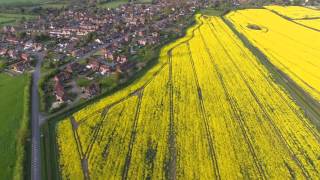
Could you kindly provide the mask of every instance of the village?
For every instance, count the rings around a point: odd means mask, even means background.
[[[155,1],[149,4],[129,3],[114,9],[103,9],[93,6],[73,6],[63,10],[50,10],[51,13],[28,20],[17,26],[4,26],[0,33],[0,57],[5,71],[16,74],[32,71],[36,57],[43,56],[41,69],[42,79],[40,86],[42,106],[42,110],[46,112],[54,112],[93,98],[125,83],[146,67],[153,60],[157,57],[158,52],[162,45],[178,37],[183,35],[183,30],[193,22],[192,17],[199,5],[196,1],[189,1],[183,4],[176,4],[159,1]]]

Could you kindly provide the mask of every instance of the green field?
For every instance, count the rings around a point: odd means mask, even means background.
[[[62,3],[50,3],[42,4],[41,7],[44,8],[45,8],[60,9],[68,6],[69,4],[65,2],[60,2]]]
[[[99,4],[98,7],[105,8],[116,8],[122,5],[123,4],[129,3],[128,2],[128,0],[114,0],[116,1],[112,1],[107,3]]]
[[[98,4],[98,7],[105,8],[116,8],[124,4],[128,3],[128,0],[116,0],[106,3]],[[153,1],[151,0],[139,0],[135,1],[135,3],[150,3]]]
[[[35,4],[39,3],[48,2],[48,0],[0,0],[0,5],[16,5],[14,4],[21,5]]]
[[[223,11],[212,8],[207,8],[202,10],[201,9],[201,14],[211,16],[219,16],[223,14],[224,12]]]
[[[24,96],[26,95],[24,90],[28,83],[28,76],[25,75],[16,77],[12,77],[2,73],[0,75],[0,107],[1,111],[0,120],[0,173],[1,179],[12,179],[15,166],[17,158],[16,156],[17,142],[20,126],[23,118],[24,110],[24,103],[25,99]]]
[[[23,18],[30,19],[35,17],[36,16],[29,15],[13,14],[4,13],[0,13],[0,26],[9,25],[13,25],[17,22]]]

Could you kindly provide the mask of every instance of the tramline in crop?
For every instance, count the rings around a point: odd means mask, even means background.
[[[237,30],[248,38],[252,44],[261,50],[268,58],[271,62],[273,64],[285,73],[308,93],[318,100],[320,100],[320,73],[320,66],[318,62],[320,57],[320,33],[316,31],[311,30],[282,18],[267,10],[261,9],[249,9],[247,10],[235,11],[228,14],[227,19],[232,22]],[[254,24],[268,29],[268,32],[264,32],[259,30],[250,29],[249,24]],[[259,17],[258,19],[253,17]]]
[[[181,179],[247,179],[256,178],[267,179],[312,178],[319,177],[320,163],[318,159],[320,155],[320,135],[313,125],[306,119],[300,110],[283,89],[276,84],[266,69],[260,62],[219,17],[196,16],[197,24],[189,29],[186,36],[163,48],[160,54],[159,64],[152,68],[145,76],[123,90],[83,109],[76,113],[71,117],[59,122],[56,128],[60,169],[62,178],[109,179],[145,179],[149,178],[160,179],[176,178]]]
[[[312,9],[300,6],[285,6],[287,7],[273,5],[271,6],[265,6],[265,8],[278,14],[284,17],[289,19],[298,24],[307,28],[320,32],[320,11],[315,9]]]

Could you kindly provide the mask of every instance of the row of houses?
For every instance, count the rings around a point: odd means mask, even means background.
[[[95,61],[92,61],[88,64],[92,65],[90,67],[82,65],[83,64],[75,63],[69,64],[66,68],[53,77],[54,84],[53,91],[57,102],[62,103],[71,100],[65,87],[66,84],[68,83],[72,80],[74,80],[73,77],[82,74],[85,76],[84,74],[90,70],[95,71],[105,72],[110,70],[106,66],[99,64],[93,62]],[[99,94],[100,92],[100,87],[98,83],[91,83],[87,86],[83,87],[81,87],[84,97],[89,98],[93,97]]]
[[[10,69],[19,73],[21,73],[31,68],[31,59],[32,61],[31,54],[44,50],[43,49],[43,45],[40,43],[36,43],[28,38],[25,37],[21,38],[18,37],[14,34],[12,34],[12,30],[6,30],[9,29],[13,29],[9,27],[11,26],[5,26],[3,31],[0,35],[0,57],[1,57],[6,60],[8,65],[9,65],[8,69]]]
[[[170,26],[181,16],[191,15],[193,14],[196,3],[187,4],[178,8],[173,8],[169,11],[166,10],[172,6],[177,6],[166,2],[161,1],[151,4],[135,4],[131,3],[123,5],[115,9],[101,9],[97,7],[90,7],[90,11],[86,8],[70,8],[60,13],[53,13],[40,17],[35,21],[31,22],[26,22],[23,27],[23,30],[29,33],[38,32],[46,33],[53,38],[57,38],[65,41],[65,48],[57,47],[56,49],[74,57],[78,57],[104,45],[109,44],[113,47],[118,47],[115,49],[120,49],[124,46],[129,44],[133,47],[138,46],[154,45],[160,42],[160,32]],[[88,35],[90,33],[95,33],[95,37],[92,41],[85,43],[83,47],[79,47],[79,42],[83,40],[83,37]]]
[[[3,58],[7,59],[9,58],[8,62],[10,69],[11,69],[16,72],[21,73],[22,73],[27,70],[30,69],[31,65],[31,59],[29,54],[25,52],[21,52],[14,50],[6,48],[0,48],[0,57],[5,57]]]

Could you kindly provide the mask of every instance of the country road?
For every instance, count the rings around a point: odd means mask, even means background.
[[[32,115],[31,124],[32,135],[31,142],[31,179],[34,180],[40,180],[41,178],[41,153],[40,146],[41,142],[40,135],[40,128],[43,123],[49,118],[47,117],[42,117],[40,113],[40,101],[38,88],[38,84],[41,77],[41,64],[44,58],[44,54],[37,53],[36,56],[37,61],[35,69],[32,75],[32,85],[31,104],[32,112],[31,110]],[[100,47],[89,52],[82,56],[81,58],[86,58],[90,56],[96,52],[100,49],[105,47],[109,45],[110,44],[105,44]],[[63,66],[58,69],[62,69],[66,67],[69,63],[68,63]],[[76,62],[77,61],[73,61],[72,63]]]
[[[37,62],[35,70],[32,75],[32,88],[31,103],[32,113],[31,126],[32,130],[31,147],[32,145],[31,154],[31,179],[34,180],[40,180],[41,178],[41,164],[40,137],[40,130],[39,119],[40,115],[39,110],[39,101],[38,82],[40,78],[41,72],[41,64],[43,57],[42,55],[38,54],[37,57]]]

